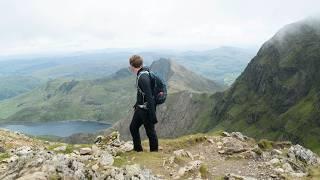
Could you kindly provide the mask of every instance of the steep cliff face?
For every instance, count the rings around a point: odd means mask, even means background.
[[[320,88],[320,74],[319,70],[320,66],[320,19],[310,19],[288,25],[283,28],[273,37],[263,45],[257,54],[248,65],[245,70],[237,79],[230,89],[224,92],[220,97],[216,98],[217,102],[213,107],[212,120],[211,126],[215,129],[222,128],[233,130],[237,129],[255,137],[268,137],[274,139],[288,139],[294,142],[304,143],[306,146],[320,149],[320,107],[319,109],[320,96],[319,92]]]

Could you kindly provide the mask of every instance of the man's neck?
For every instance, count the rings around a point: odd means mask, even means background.
[[[141,66],[138,70],[137,68],[137,75],[138,75],[142,68]]]

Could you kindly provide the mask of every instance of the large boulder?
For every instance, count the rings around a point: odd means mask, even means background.
[[[15,154],[17,154],[19,156],[25,156],[30,155],[33,151],[31,147],[27,146],[24,146],[17,148]]]
[[[243,152],[247,150],[241,140],[236,139],[238,138],[229,137],[225,137],[222,139],[223,143],[223,149],[219,151],[220,154],[224,154],[231,155],[235,153],[238,153]]]
[[[292,146],[289,148],[288,155],[291,159],[298,160],[302,161],[309,165],[315,165],[320,164],[318,155],[314,153],[310,150],[305,148],[298,144],[293,146]]]
[[[99,161],[100,165],[104,166],[108,166],[113,165],[114,161],[114,159],[112,155],[106,152],[105,152],[101,154],[98,161]]]
[[[86,148],[81,148],[80,151],[80,155],[91,155],[92,153],[92,149],[88,147],[84,147]]]

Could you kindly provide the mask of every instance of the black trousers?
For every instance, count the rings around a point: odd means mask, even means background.
[[[149,140],[150,151],[158,151],[158,140],[157,135],[155,129],[155,124],[150,121],[150,119],[148,119],[148,116],[147,111],[139,108],[137,108],[133,116],[130,126],[130,131],[133,139],[134,149],[136,151],[143,151],[142,145],[141,144],[141,140],[140,136],[139,129],[143,123],[147,135]]]

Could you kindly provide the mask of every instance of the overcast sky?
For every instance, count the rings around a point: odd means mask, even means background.
[[[0,0],[0,55],[50,52],[108,48],[154,48],[177,49],[208,49],[221,46],[258,47],[272,36],[277,30],[285,25],[320,13],[320,0],[212,0],[103,0]]]

